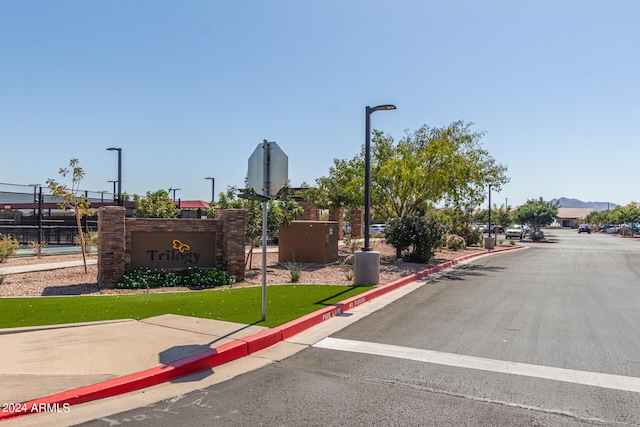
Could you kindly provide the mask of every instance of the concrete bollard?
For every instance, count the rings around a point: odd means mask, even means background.
[[[354,253],[354,285],[378,285],[380,282],[380,253],[375,251],[362,251]]]

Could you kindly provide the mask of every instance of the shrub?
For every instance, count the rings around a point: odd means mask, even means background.
[[[406,261],[410,262],[427,263],[434,253],[434,249],[442,244],[444,231],[442,226],[434,218],[427,218],[423,216],[412,215],[400,218],[396,218],[392,220],[382,233],[386,241],[396,249],[396,256]]]
[[[117,289],[145,289],[183,286],[192,289],[202,289],[235,284],[236,280],[235,276],[229,275],[227,272],[215,269],[207,270],[201,269],[197,267],[191,267],[184,270],[181,275],[164,270],[156,269],[141,268],[128,271],[116,285]]]
[[[531,236],[532,240],[537,241],[544,239],[544,233],[541,231],[539,230],[531,232]]]
[[[4,262],[11,256],[13,256],[19,247],[19,242],[11,237],[10,235],[5,235],[0,240],[0,263]]]
[[[467,245],[470,246],[479,245],[482,241],[482,232],[478,229],[468,226],[469,230],[467,235],[466,238]]]
[[[447,249],[455,251],[460,249],[464,249],[466,245],[465,241],[462,237],[455,235],[450,235],[447,239]]]
[[[43,255],[42,251],[45,246],[46,248],[47,242],[39,243],[35,241],[30,241],[28,244],[29,247],[34,250],[34,254],[35,254],[37,258],[41,258]]]
[[[183,276],[179,277],[182,286],[192,289],[204,289],[235,284],[236,280],[235,276],[233,276],[224,271],[215,269],[206,270],[196,267],[188,267],[184,272]]]
[[[293,261],[294,262],[289,262],[285,263],[286,268],[289,270],[290,274],[291,282],[294,283],[298,283],[301,273],[305,268],[306,267],[304,263]]]
[[[179,286],[177,277],[174,273],[163,270],[156,269],[152,270],[147,268],[138,268],[126,272],[120,281],[116,284],[116,288],[121,289],[146,289],[166,287],[174,287]]]

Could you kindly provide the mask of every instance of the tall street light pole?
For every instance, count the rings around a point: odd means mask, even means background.
[[[212,193],[211,202],[213,205],[213,203],[215,199],[215,178],[213,177],[207,177],[204,179],[210,179],[212,183]]]
[[[366,106],[366,112],[365,119],[366,117],[365,132],[365,185],[364,194],[365,198],[364,227],[364,246],[361,251],[367,252],[371,251],[370,242],[370,193],[371,180],[370,173],[370,116],[373,112],[383,110],[396,110],[396,105],[378,105],[380,106],[372,107]]]
[[[373,285],[377,285],[380,281],[380,253],[371,249],[370,242],[371,199],[370,195],[371,179],[370,171],[371,164],[370,133],[370,116],[372,112],[383,110],[394,110],[397,108],[393,105],[380,105],[375,107],[366,106],[365,117],[366,122],[365,129],[365,171],[364,202],[365,206],[364,219],[364,246],[360,252],[354,253],[354,284]]]
[[[119,206],[123,206],[122,193],[122,148],[110,147],[106,149],[109,151],[117,151],[118,153],[118,180],[117,178],[118,186],[118,195],[117,197]]]

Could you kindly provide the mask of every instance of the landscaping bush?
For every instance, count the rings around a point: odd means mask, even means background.
[[[466,245],[465,242],[464,238],[461,237],[456,235],[450,235],[447,239],[447,249],[455,251],[460,249],[464,249]]]
[[[143,268],[128,271],[116,285],[117,289],[145,289],[182,286],[192,289],[203,289],[235,284],[236,278],[224,271],[215,269],[207,270],[201,269],[197,267],[191,267],[184,270],[182,274],[178,274],[164,270]]]
[[[465,240],[466,240],[467,247],[468,246],[473,246],[478,245],[481,243],[482,239],[482,232],[478,229],[477,229],[470,226],[468,228],[469,230]],[[465,237],[464,234],[463,237]]]
[[[168,287],[174,287],[179,286],[179,280],[175,273],[157,269],[152,270],[147,268],[138,268],[126,272],[120,281],[116,284],[116,288],[121,289],[146,289]]]
[[[412,215],[393,219],[385,229],[382,234],[387,242],[396,249],[396,256],[408,262],[425,263],[433,256],[435,248],[443,244],[444,228],[434,219],[416,215]]]
[[[543,240],[544,238],[544,234],[541,230],[537,230],[532,232],[531,235],[532,240],[537,241]]]
[[[2,239],[0,239],[0,263],[4,262],[11,256],[13,256],[19,247],[19,242],[11,237],[10,235],[5,235],[7,236],[2,236]]]
[[[215,269],[206,270],[195,267],[189,267],[184,271],[184,275],[179,278],[182,286],[188,287],[192,289],[203,289],[235,284],[236,280],[235,276],[233,276],[224,271]]]
[[[283,265],[289,270],[290,274],[291,282],[294,283],[298,283],[300,278],[301,273],[306,267],[307,266],[303,263],[294,261],[292,262],[287,262]]]

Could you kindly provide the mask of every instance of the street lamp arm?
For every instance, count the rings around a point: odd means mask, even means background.
[[[375,112],[375,111],[386,110],[395,110],[397,106],[389,104],[384,104],[386,105],[381,105],[373,107],[367,107],[368,112],[369,114]]]

